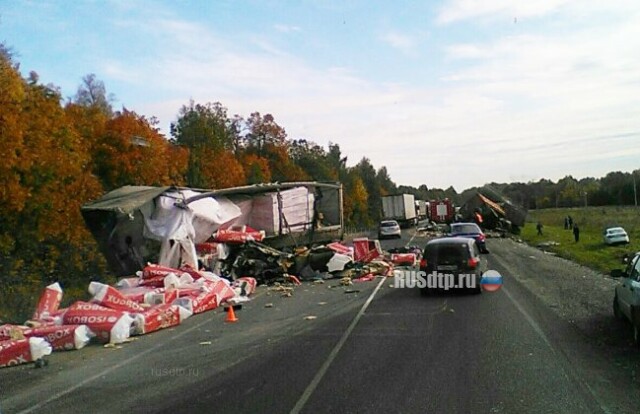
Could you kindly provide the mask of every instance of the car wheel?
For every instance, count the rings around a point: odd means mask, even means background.
[[[613,312],[616,319],[620,320],[624,319],[624,316],[621,311],[619,305],[618,301],[617,294],[614,296],[613,305]]]

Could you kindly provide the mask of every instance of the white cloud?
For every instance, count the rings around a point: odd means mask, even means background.
[[[438,15],[437,19],[439,23],[450,23],[462,20],[491,17],[493,18],[506,17],[511,19],[516,18],[538,17],[549,13],[555,11],[571,0],[546,0],[524,1],[502,0],[449,0],[441,9]]]
[[[406,34],[402,34],[397,32],[388,32],[379,37],[381,40],[392,47],[399,50],[405,54],[411,55],[415,54],[417,42],[414,38]]]
[[[282,33],[286,33],[299,32],[302,30],[299,26],[292,25],[278,24],[277,24],[273,26],[275,30]]]
[[[505,181],[513,177],[544,177],[556,179],[567,174],[598,175],[616,168],[610,160],[640,155],[637,143],[640,138],[640,55],[640,19],[630,15],[620,24],[568,31],[562,34],[526,34],[483,41],[450,44],[445,50],[448,73],[437,83],[422,85],[376,83],[347,67],[320,67],[275,46],[266,37],[243,42],[200,25],[177,21],[149,22],[149,32],[163,48],[137,62],[107,62],[108,74],[124,82],[148,84],[148,88],[163,91],[164,100],[135,103],[134,107],[141,113],[158,116],[165,132],[180,106],[192,98],[198,102],[219,101],[229,108],[229,113],[247,115],[254,111],[271,112],[293,138],[310,138],[322,144],[338,142],[352,164],[365,155],[378,167],[385,165],[396,182],[415,185],[444,186],[454,184],[458,190],[490,181]],[[391,45],[407,52],[415,50],[417,43],[411,36],[391,32],[382,37]]]
[[[515,22],[532,18],[538,18],[554,14],[562,13],[566,16],[602,16],[615,13],[637,10],[637,0],[620,0],[605,2],[598,0],[544,0],[524,1],[502,0],[447,0],[438,12],[436,20],[441,24],[448,24],[466,20],[483,21],[487,20],[492,21],[503,19],[513,20]]]

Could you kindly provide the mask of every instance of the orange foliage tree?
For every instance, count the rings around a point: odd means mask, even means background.
[[[230,151],[221,151],[215,152],[209,149],[205,149],[203,153],[208,161],[202,164],[202,177],[207,189],[218,189],[244,185],[246,183],[245,172],[242,165]]]
[[[95,257],[96,250],[84,242],[89,238],[80,214],[80,207],[85,201],[98,196],[102,191],[100,183],[90,172],[90,155],[87,144],[82,138],[60,104],[61,96],[55,88],[38,84],[38,77],[33,71],[27,80],[23,79],[8,54],[0,50],[0,143],[3,161],[0,171],[0,267],[0,312],[16,311],[32,306],[39,291],[38,287],[55,280],[70,284],[87,269],[86,260],[96,259],[96,269],[101,267],[101,261]]]
[[[247,153],[242,156],[241,163],[244,169],[245,175],[249,184],[265,183],[271,181],[271,171],[269,165],[269,161],[265,158],[261,157],[256,154]]]
[[[224,106],[218,102],[201,105],[191,102],[179,110],[178,121],[171,126],[172,141],[168,141],[159,131],[154,120],[125,109],[114,113],[103,83],[92,74],[84,77],[74,100],[62,107],[60,93],[55,87],[41,85],[35,72],[24,80],[6,47],[0,43],[0,192],[0,321],[30,313],[43,285],[55,281],[84,290],[88,278],[106,274],[105,264],[85,226],[80,214],[80,206],[105,192],[124,185],[184,185],[214,189],[273,181],[338,180],[345,182],[345,216],[351,224],[370,224],[379,203],[379,192],[384,194],[393,185],[384,168],[377,173],[364,161],[354,168],[348,168],[337,144],[330,144],[328,151],[308,140],[291,141],[271,114],[252,113],[246,120],[237,115],[230,119]]]
[[[271,180],[280,182],[291,181],[298,181],[308,179],[309,175],[298,165],[293,161],[289,155],[289,143],[285,129],[279,125],[271,114],[260,115],[257,111],[250,115],[246,122],[246,127],[248,131],[244,138],[245,140],[245,151],[249,154],[253,154],[268,160]]]
[[[188,152],[185,148],[176,147],[164,138],[145,117],[124,109],[107,122],[104,135],[100,137],[94,149],[94,161],[96,165],[96,172],[102,181],[106,191],[125,185],[183,185],[187,166]]]
[[[362,179],[356,174],[350,174],[351,176],[347,186],[345,201],[345,217],[348,222],[352,224],[367,225],[371,225],[371,220],[368,213],[369,195]]]
[[[272,172],[272,178],[276,181],[283,182],[292,181],[303,181],[309,179],[309,175],[289,157],[289,144],[285,142],[281,144],[266,144],[265,149],[266,156],[269,160],[269,164]]]

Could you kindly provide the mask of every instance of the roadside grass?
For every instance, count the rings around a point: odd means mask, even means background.
[[[15,289],[10,293],[0,291],[0,324],[6,323],[21,324],[30,319],[36,309],[38,302],[40,296],[44,290],[45,286],[34,287],[30,286],[28,287],[22,287]],[[78,300],[88,301],[90,296],[87,292],[86,287],[63,287],[63,298],[59,308],[64,308]]]
[[[47,284],[24,284],[22,285],[14,285],[10,291],[4,286],[0,286],[0,325],[5,323],[18,324],[22,324],[31,319],[37,306],[39,299]],[[60,305],[60,309],[65,308],[77,301],[89,301],[91,297],[87,289],[89,285],[90,281],[86,281],[70,286],[65,286],[62,282],[63,296]],[[100,282],[113,285],[117,282],[116,278],[110,275],[106,275]]]
[[[522,230],[521,239],[534,246],[546,242],[558,242],[558,246],[545,247],[544,249],[555,253],[559,256],[576,262],[606,274],[612,269],[623,267],[622,258],[624,254],[640,251],[640,208],[632,207],[588,207],[584,208],[569,208],[530,210],[526,224]],[[631,238],[629,245],[608,246],[604,243],[602,234],[604,229],[611,226],[623,226]],[[564,219],[569,214],[580,228],[580,241],[575,243],[572,230],[564,230]],[[536,225],[538,221],[543,225],[543,236],[537,235]]]

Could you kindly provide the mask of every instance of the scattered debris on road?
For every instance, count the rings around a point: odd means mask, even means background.
[[[122,277],[114,286],[94,281],[88,284],[88,298],[61,309],[63,290],[58,282],[44,288],[31,320],[22,325],[0,324],[0,367],[40,361],[54,351],[80,350],[93,341],[111,349],[119,349],[134,337],[178,326],[191,316],[223,307],[228,309],[225,322],[237,322],[234,309],[251,300],[258,286],[266,286],[266,295],[279,294],[284,298],[292,298],[297,287],[305,283],[312,287],[334,280],[327,288],[339,288],[372,281],[377,277],[392,277],[394,265],[415,266],[421,256],[420,248],[415,246],[399,249],[392,254],[383,251],[378,240],[359,238],[353,240],[352,246],[334,240],[342,237],[340,186],[312,183],[300,185],[253,187],[205,193],[189,189],[142,187],[123,187],[82,208],[83,216],[114,272]],[[146,263],[151,244],[159,249],[155,254],[156,263]],[[345,289],[344,294],[359,293],[360,289]],[[325,208],[324,215],[317,215],[317,208]],[[312,320],[318,316],[308,315],[303,319]],[[315,222],[319,217],[326,217],[325,222]],[[275,307],[271,301],[264,308]],[[199,345],[211,345],[210,340]]]

